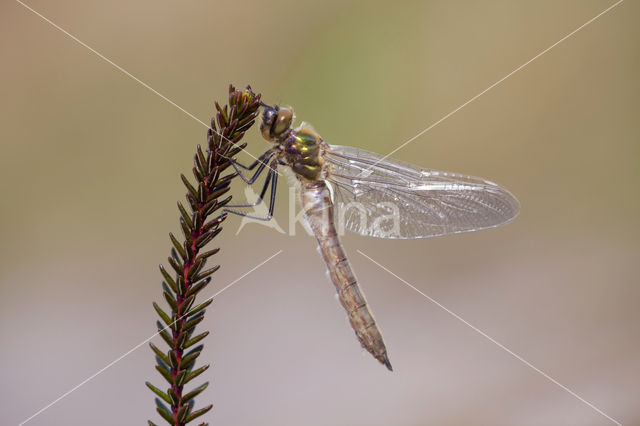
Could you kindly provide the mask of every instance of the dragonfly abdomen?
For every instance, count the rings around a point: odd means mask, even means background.
[[[316,237],[322,255],[329,272],[330,277],[336,289],[340,302],[346,311],[351,325],[363,347],[391,371],[391,366],[382,336],[348,261],[338,237],[334,222],[333,207],[329,190],[323,180],[310,183],[303,183],[301,189],[302,205],[308,222]]]

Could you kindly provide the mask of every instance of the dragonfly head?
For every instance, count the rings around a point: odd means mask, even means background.
[[[269,106],[263,104],[264,108],[262,115],[262,121],[260,129],[264,138],[272,142],[279,142],[286,137],[291,129],[291,125],[295,117],[294,110],[290,107]]]

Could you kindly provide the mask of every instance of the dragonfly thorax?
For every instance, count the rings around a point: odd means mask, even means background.
[[[307,181],[317,181],[325,178],[324,160],[323,156],[324,146],[323,140],[315,130],[309,125],[303,122],[299,127],[290,131],[288,136],[283,144],[283,149],[282,157],[283,163],[289,166],[299,179]]]

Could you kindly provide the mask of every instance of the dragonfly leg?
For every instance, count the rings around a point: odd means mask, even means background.
[[[268,172],[264,183],[258,198],[255,203],[247,204],[228,205],[225,207],[232,208],[240,208],[253,207],[257,206],[263,202],[264,196],[268,188],[272,178],[272,173]]]
[[[230,213],[236,215],[262,221],[268,221],[272,219],[275,206],[275,201],[277,186],[277,179],[278,175],[277,170],[277,161],[273,161],[269,167],[269,171],[259,198],[255,204],[251,205],[228,206],[231,207],[251,207],[257,205],[261,202],[266,191],[269,185],[271,186],[268,213],[266,217],[260,217],[237,211],[225,208],[224,212]]]
[[[239,162],[236,158],[232,157],[228,157],[220,153],[219,156],[228,160],[234,163],[241,168],[247,170],[253,170],[256,166],[264,161],[266,157],[274,152],[270,149],[262,154],[249,165],[244,165]]]
[[[228,159],[238,175],[239,175],[244,182],[250,185],[254,183],[263,171],[266,165],[269,160],[276,152],[269,150],[264,152],[261,156],[248,166],[243,165],[233,158],[223,157]],[[247,178],[240,170],[240,168],[251,171],[259,165],[258,169],[251,178]]]
[[[265,157],[266,157],[273,151],[269,150],[265,152],[258,158],[252,163],[250,165],[246,166],[242,164],[234,158],[230,158],[220,154],[222,157],[234,163],[241,168],[245,169],[246,170],[252,170],[260,163],[264,162]]]

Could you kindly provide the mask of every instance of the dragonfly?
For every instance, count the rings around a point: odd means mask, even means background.
[[[249,165],[242,165],[234,159],[230,162],[238,174],[247,184],[252,185],[267,170],[267,175],[257,200],[253,203],[229,206],[228,212],[261,220],[269,220],[273,217],[279,168],[288,171],[296,183],[305,219],[315,238],[340,302],[346,311],[350,324],[363,348],[392,372],[392,368],[382,335],[355,276],[339,238],[337,224],[348,231],[365,236],[389,239],[412,239],[433,237],[479,230],[506,224],[516,217],[519,211],[519,202],[508,190],[488,180],[466,175],[423,168],[350,146],[329,145],[306,121],[293,129],[295,115],[292,106],[270,106],[262,103],[260,131],[271,147]],[[267,217],[254,217],[233,208],[252,207],[262,203],[270,187],[269,204]]]

